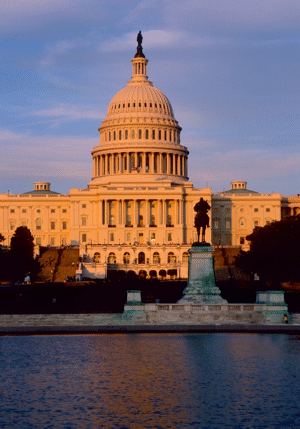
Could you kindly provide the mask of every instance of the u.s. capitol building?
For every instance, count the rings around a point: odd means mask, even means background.
[[[107,269],[144,270],[149,274],[149,270],[176,270],[177,277],[187,277],[187,252],[196,237],[193,208],[202,196],[210,205],[210,227],[206,231],[206,240],[214,245],[233,246],[247,246],[246,235],[252,232],[253,228],[298,212],[300,197],[282,197],[279,193],[261,194],[247,189],[247,183],[243,181],[232,181],[230,190],[213,195],[210,188],[195,188],[188,176],[188,150],[180,141],[181,128],[175,118],[171,104],[167,97],[147,79],[147,61],[139,44],[136,55],[132,60],[133,74],[126,87],[117,93],[109,104],[106,117],[99,129],[101,142],[92,150],[93,164],[92,178],[86,189],[71,189],[69,194],[64,195],[51,191],[49,182],[35,182],[33,191],[18,195],[0,194],[0,232],[6,239],[4,244],[8,245],[17,226],[27,226],[34,237],[36,245],[46,246],[79,245],[83,261],[83,275],[101,277],[106,275]]]

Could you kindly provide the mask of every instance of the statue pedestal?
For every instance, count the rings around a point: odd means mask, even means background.
[[[183,293],[183,298],[178,301],[178,304],[227,304],[227,301],[222,298],[220,289],[215,285],[215,279],[212,254],[214,250],[210,245],[204,245],[200,246],[194,246],[189,250],[188,271],[188,283]]]

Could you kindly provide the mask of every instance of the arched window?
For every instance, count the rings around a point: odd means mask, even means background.
[[[125,130],[125,139],[128,139],[128,130]]]
[[[240,228],[244,228],[245,226],[245,222],[244,218],[240,218],[239,220],[239,224]]]
[[[110,251],[108,258],[108,264],[116,264],[116,257],[115,253],[111,252]]]
[[[122,138],[122,132],[123,131],[119,130],[119,140],[123,139]]]
[[[149,131],[150,130],[146,129],[145,136],[146,139],[150,138],[149,137]]]
[[[135,137],[135,131],[133,128],[131,131],[131,136],[133,140]]]
[[[139,139],[142,139],[142,131],[140,128],[138,134],[139,135]]]
[[[153,263],[156,264],[160,264],[161,259],[160,258],[160,254],[158,252],[154,252],[153,255]]]
[[[111,132],[109,132],[109,141],[111,141]]]
[[[184,263],[188,263],[188,259],[189,255],[188,252],[184,252],[182,256],[182,262]]]
[[[145,254],[144,252],[140,252],[138,255],[138,264],[145,264]]]
[[[164,140],[167,140],[167,132],[165,129],[164,134]]]
[[[155,139],[155,130],[152,130],[152,139]]]
[[[113,131],[113,140],[116,140],[116,131]]]
[[[167,260],[169,264],[176,263],[176,257],[173,252],[169,252],[168,254],[168,258]]]
[[[100,263],[100,257],[101,259],[100,254],[99,252],[95,252],[93,257],[93,261],[96,263]]]
[[[36,220],[36,229],[38,229],[36,230],[41,229],[41,219],[39,218],[37,219]]]
[[[161,130],[159,130],[158,133],[158,139],[161,140]]]
[[[129,264],[130,262],[130,256],[129,252],[125,252],[123,256],[123,263],[125,264]]]

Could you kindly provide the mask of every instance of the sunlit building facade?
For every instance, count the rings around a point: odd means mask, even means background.
[[[109,104],[106,117],[99,128],[100,138],[99,145],[92,149],[93,170],[92,178],[85,189],[71,189],[69,194],[64,195],[51,191],[49,182],[35,182],[33,191],[21,195],[0,194],[0,232],[7,238],[4,244],[8,245],[17,226],[27,226],[33,235],[36,245],[45,246],[78,245],[83,261],[83,275],[87,277],[104,277],[109,269],[138,271],[144,270],[149,274],[150,270],[169,272],[170,276],[187,278],[188,249],[197,236],[194,226],[194,206],[202,196],[211,205],[210,226],[206,232],[206,240],[217,246],[247,246],[246,235],[252,232],[253,228],[281,218],[281,213],[285,214],[300,207],[300,197],[290,197],[282,198],[280,194],[261,194],[248,190],[246,182],[231,182],[231,190],[213,195],[210,188],[195,188],[188,176],[188,150],[180,141],[181,128],[175,118],[171,104],[165,95],[151,84],[147,76],[148,61],[140,48],[137,53],[132,60],[133,74],[126,87],[117,93]]]

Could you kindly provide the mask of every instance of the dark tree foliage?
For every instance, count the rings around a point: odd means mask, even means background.
[[[167,274],[166,270],[162,269],[159,271],[159,276],[164,277],[166,277]]]
[[[292,216],[284,220],[279,221],[275,221],[270,224],[263,227],[256,227],[251,234],[245,238],[251,243],[249,252],[241,251],[236,258],[236,265],[247,273],[256,273],[260,276],[261,280],[267,282],[272,288],[280,286],[281,282],[300,280],[300,215]]]
[[[34,239],[30,231],[27,227],[18,227],[15,232],[11,240],[9,255],[10,265],[11,277],[13,281],[20,280],[18,281],[23,281],[26,274],[30,272],[34,269],[33,248],[34,250]]]
[[[150,270],[149,274],[151,278],[156,278],[157,276],[157,271],[155,270]]]

